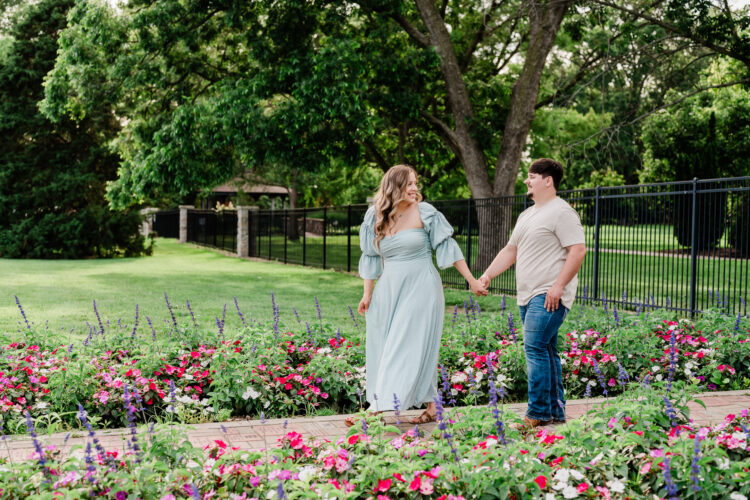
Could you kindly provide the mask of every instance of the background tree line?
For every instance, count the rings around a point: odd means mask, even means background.
[[[13,30],[23,19],[54,4],[68,15],[50,36],[59,46],[34,115],[54,126],[93,124],[98,148],[113,156],[105,196],[115,209],[176,202],[240,174],[289,187],[292,205],[359,202],[374,189],[383,170],[405,161],[418,168],[427,198],[489,197],[516,193],[527,159],[549,155],[564,161],[568,173],[563,188],[749,174],[750,128],[747,117],[750,50],[749,11],[726,1],[488,0],[383,0],[135,1],[114,5],[102,0],[42,1],[30,6],[5,5],[3,68],[14,68],[13,48],[21,36]],[[503,210],[480,217],[480,225],[509,225],[511,216]],[[493,255],[503,241],[482,241],[482,254]]]

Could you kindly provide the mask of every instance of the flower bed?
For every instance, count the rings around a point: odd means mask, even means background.
[[[366,425],[359,424],[334,443],[313,440],[292,430],[266,451],[246,452],[231,449],[220,436],[202,451],[181,440],[178,427],[161,427],[135,435],[129,441],[129,451],[122,456],[87,444],[83,458],[61,459],[55,449],[38,442],[37,451],[29,462],[2,465],[4,479],[0,493],[4,498],[55,497],[67,498],[102,497],[121,500],[129,498],[318,498],[370,498],[374,499],[417,498],[455,499],[466,498],[725,498],[744,499],[750,492],[750,435],[747,410],[711,427],[693,427],[682,412],[689,396],[680,392],[670,392],[666,401],[664,388],[647,385],[637,390],[638,398],[622,395],[611,404],[563,426],[539,429],[525,434],[507,428],[505,423],[518,417],[491,408],[451,409],[441,412],[439,425],[431,435],[414,428],[404,432],[372,420]]]
[[[77,406],[82,405],[94,427],[118,427],[128,424],[121,407],[126,390],[133,397],[136,421],[192,423],[227,419],[232,416],[281,417],[329,412],[348,413],[360,409],[364,388],[364,334],[356,323],[345,335],[322,321],[313,328],[298,321],[297,328],[284,332],[280,328],[277,309],[273,329],[252,323],[233,333],[224,332],[223,321],[217,320],[218,332],[199,332],[196,327],[178,326],[176,319],[168,332],[148,335],[127,325],[93,330],[87,339],[61,346],[49,333],[27,330],[23,341],[7,342],[0,358],[0,417],[5,433],[25,432],[24,412],[29,412],[35,424],[52,431],[81,427]],[[657,318],[656,313],[613,317],[591,308],[568,317],[560,343],[567,399],[621,394],[629,381],[650,381],[697,385],[702,390],[750,388],[750,335],[745,318],[709,313],[696,322]],[[513,324],[512,314],[487,315],[472,309],[463,317],[446,324],[440,356],[442,388],[446,405],[487,404],[493,386],[507,401],[524,401],[527,395],[522,337]]]

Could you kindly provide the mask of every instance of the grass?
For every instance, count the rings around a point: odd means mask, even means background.
[[[136,303],[140,311],[139,329],[148,329],[145,316],[149,316],[159,331],[171,319],[164,297],[166,291],[179,322],[191,322],[186,304],[188,299],[201,328],[214,329],[226,303],[227,327],[241,324],[232,297],[236,298],[244,315],[270,323],[272,316],[270,293],[274,292],[280,311],[282,326],[297,323],[291,307],[296,307],[303,321],[317,322],[317,314],[313,297],[318,296],[324,320],[338,326],[351,324],[347,304],[355,310],[362,293],[362,280],[354,275],[316,268],[240,259],[190,244],[181,245],[172,239],[157,239],[153,256],[137,258],[74,260],[20,260],[0,259],[0,333],[13,334],[25,327],[13,296],[17,295],[29,319],[37,328],[46,326],[67,336],[72,328],[74,335],[88,333],[87,322],[93,325],[98,322],[93,307],[93,299],[104,322],[133,324]],[[462,304],[468,294],[460,290],[446,290],[446,305]],[[498,309],[500,301],[494,296],[479,300],[483,310]]]

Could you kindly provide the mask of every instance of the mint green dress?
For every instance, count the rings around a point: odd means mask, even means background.
[[[362,253],[359,263],[359,276],[365,279],[378,279],[366,317],[366,395],[371,411],[388,411],[394,409],[394,394],[399,400],[399,409],[404,410],[422,403],[432,402],[437,395],[437,367],[445,310],[445,302],[441,279],[432,261],[432,250],[436,251],[437,265],[443,270],[464,258],[458,244],[452,237],[453,229],[442,214],[431,205],[423,202],[418,206],[424,228],[407,229],[383,238],[377,248],[374,242],[375,208],[371,207],[367,212],[360,229],[360,245]]]

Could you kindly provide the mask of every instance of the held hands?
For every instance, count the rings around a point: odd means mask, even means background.
[[[559,307],[560,301],[563,291],[563,287],[555,283],[547,291],[544,305],[545,309],[549,312],[556,311]]]
[[[371,296],[366,295],[365,294],[359,303],[358,308],[358,314],[363,315],[368,311],[370,304],[371,300]]]
[[[488,296],[487,286],[480,280],[473,279],[475,280],[471,280],[469,284],[472,292],[479,296]]]

